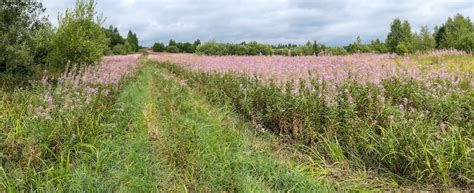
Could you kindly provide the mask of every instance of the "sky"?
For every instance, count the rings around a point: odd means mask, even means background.
[[[167,43],[171,38],[180,41],[192,41],[199,39],[204,42],[211,40],[236,43],[254,40],[259,42],[275,44],[282,43],[293,43],[302,44],[310,40],[333,46],[339,46],[352,43],[359,35],[365,43],[376,38],[384,40],[390,28],[390,23],[396,18],[409,21],[414,31],[418,30],[422,25],[426,25],[432,30],[436,25],[440,25],[445,22],[447,18],[459,13],[474,19],[474,0],[374,0],[370,1],[360,0],[199,0],[98,0],[97,9],[98,13],[102,13],[106,20],[104,26],[112,25],[118,27],[121,34],[125,36],[130,29],[137,34],[141,45],[150,47],[155,42],[162,42]],[[62,13],[68,8],[73,8],[76,0],[41,0],[52,23],[57,26],[58,13]]]

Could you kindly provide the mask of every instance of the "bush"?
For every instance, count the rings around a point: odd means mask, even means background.
[[[170,46],[167,48],[167,52],[172,53],[179,53],[180,51],[178,47],[173,45],[174,46]]]
[[[152,48],[154,52],[163,52],[165,51],[165,47],[163,43],[155,43]]]
[[[196,53],[200,54],[209,55],[218,55],[216,56],[228,55],[225,45],[214,41],[210,41],[198,46],[196,50]]]
[[[38,49],[38,41],[47,40],[45,39],[37,40],[37,34],[40,29],[49,24],[49,23],[43,15],[45,10],[42,5],[42,3],[35,0],[29,1],[2,1],[0,4],[0,67],[6,68],[11,73],[29,73],[38,55],[40,62],[45,50]]]
[[[78,0],[75,9],[66,11],[65,15],[60,20],[58,29],[52,40],[51,51],[47,58],[48,65],[62,70],[68,63],[75,64],[80,66],[84,65],[97,63],[108,48],[108,40],[104,31],[100,25],[102,21],[99,18],[95,19],[96,15],[95,9],[96,5],[95,0]]]
[[[115,45],[112,50],[113,54],[116,55],[125,55],[129,53],[130,53],[130,52],[125,45],[121,44],[117,44],[119,45]]]
[[[7,61],[7,70],[11,73],[29,74],[34,61],[31,49],[27,44],[16,44],[14,45],[6,46],[6,48],[5,52],[9,54],[5,56],[5,60]]]
[[[396,46],[396,48],[395,52],[399,55],[404,55],[408,53],[409,51],[407,47],[404,43],[400,43],[400,44]]]
[[[469,33],[471,34],[466,34],[461,37],[460,36],[460,40],[456,48],[468,52],[472,53],[474,50],[474,33]]]

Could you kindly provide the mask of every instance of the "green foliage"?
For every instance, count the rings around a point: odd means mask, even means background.
[[[386,44],[389,52],[396,53],[401,51],[398,48],[400,44],[404,45],[400,46],[403,51],[407,50],[407,52],[413,51],[414,50],[410,49],[412,42],[413,36],[410,25],[407,20],[403,21],[403,24],[400,20],[400,19],[396,19],[392,22],[390,31],[388,35],[387,34]]]
[[[175,45],[171,45],[173,46],[168,46],[167,48],[167,52],[172,53],[179,53],[180,52],[179,48]]]
[[[164,52],[165,50],[165,45],[162,43],[155,43],[152,48],[154,52]]]
[[[388,50],[385,43],[381,42],[378,38],[376,40],[372,40],[370,44],[369,45],[370,49],[374,52],[379,53],[384,53],[388,52]]]
[[[38,31],[49,24],[43,14],[45,10],[43,7],[41,2],[34,0],[30,1],[0,1],[0,67],[6,67],[8,72],[23,73],[29,73],[36,59],[41,60],[42,55],[48,50],[42,50],[34,41],[40,36]]]
[[[194,45],[188,42],[183,43],[179,42],[176,46],[178,47],[179,51],[179,52],[186,53],[193,53],[195,52],[195,48]]]
[[[325,99],[326,84],[316,81],[300,82],[301,86],[298,93],[293,93],[293,81],[282,87],[272,83],[263,84],[257,80],[232,74],[212,74],[188,71],[170,64],[162,64],[181,78],[185,79],[191,88],[196,88],[207,96],[213,104],[231,104],[238,113],[282,136],[290,137],[318,152],[318,156],[332,164],[350,164],[350,168],[359,166],[363,170],[374,170],[383,174],[391,174],[398,183],[409,181],[430,185],[449,187],[469,187],[469,179],[473,178],[474,156],[472,150],[473,130],[474,126],[469,115],[473,104],[472,92],[462,93],[442,93],[438,96],[427,95],[431,89],[423,82],[411,79],[396,78],[384,80],[382,84],[385,91],[381,91],[379,86],[362,84],[349,80],[336,88],[338,93],[332,104]],[[449,87],[449,82],[440,81],[439,83]],[[463,80],[465,84],[472,80]]]
[[[62,70],[69,63],[79,65],[79,66],[84,65],[97,63],[108,48],[107,46],[109,42],[104,31],[100,25],[102,21],[100,18],[96,18],[95,8],[97,3],[93,0],[78,0],[74,9],[72,10],[67,10],[64,15],[59,21],[59,27],[52,40],[51,51],[47,59],[49,65]]]
[[[473,53],[474,49],[474,33],[470,33],[468,34],[464,34],[464,35],[460,37],[459,43],[457,45],[457,49],[465,50],[466,51],[470,53]]]
[[[219,43],[215,41],[209,41],[197,47],[196,52],[197,54],[212,55],[222,56],[223,55],[227,55],[227,53],[225,45],[221,43]]]
[[[271,49],[271,45],[265,44],[260,44],[255,41],[251,41],[245,45],[247,48],[247,55],[271,55],[272,51]]]
[[[121,36],[117,28],[110,25],[109,29],[104,29],[106,36],[109,41],[108,46],[111,52],[111,54],[120,55],[124,55],[134,53],[138,51],[140,47],[138,41],[137,35],[130,30],[128,33],[127,38],[125,39]]]
[[[363,43],[360,37],[361,36],[357,36],[356,40],[353,44],[349,44],[347,51],[350,53],[367,53],[371,52],[371,50],[369,46],[364,44]]]
[[[406,43],[399,43],[396,48],[395,53],[397,53],[399,55],[404,55],[408,53],[409,51],[408,47],[404,44]]]
[[[48,24],[46,24],[34,32],[32,42],[32,47],[34,64],[45,65],[47,61],[46,60],[50,50],[51,50],[52,45],[52,39],[54,35],[54,30],[52,26]]]
[[[124,39],[120,34],[117,28],[118,27],[114,27],[111,25],[110,24],[109,29],[105,29],[106,33],[106,37],[110,39],[109,46],[109,47],[113,48],[115,46],[120,44],[124,44],[125,40]]]
[[[195,49],[200,45],[201,45],[201,41],[198,39],[194,41],[193,45]]]
[[[336,55],[347,55],[348,53],[344,48],[336,47],[329,47],[325,49],[324,49],[323,53],[325,54]]]
[[[131,48],[126,48],[128,47],[122,44],[118,44],[113,47],[112,51],[114,55],[125,55],[130,53],[131,52]]]
[[[137,53],[140,48],[139,43],[139,42],[136,34],[134,33],[130,30],[129,30],[126,40],[130,45],[131,49],[131,52],[135,53],[136,51]]]
[[[423,52],[427,51],[432,50],[434,49],[436,45],[436,41],[435,40],[431,34],[427,26],[422,26],[419,33],[414,35],[413,44],[413,49],[417,51],[421,51]]]
[[[167,52],[174,53],[195,53],[196,51],[197,46],[201,45],[201,44],[200,40],[196,40],[194,43],[186,42],[177,42],[174,40],[170,40],[168,44],[169,45],[165,47],[162,43],[155,43],[156,48],[157,52],[161,52],[166,50]]]
[[[435,29],[435,33],[436,47],[439,48],[450,48],[461,49],[466,51],[470,51],[474,49],[473,44],[469,42],[470,38],[474,32],[474,24],[469,17],[465,17],[461,14],[457,14],[454,18],[449,18],[442,26]],[[468,43],[462,41],[467,39]]]

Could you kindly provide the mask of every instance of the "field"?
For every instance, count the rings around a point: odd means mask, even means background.
[[[356,1],[220,1],[214,0],[192,3],[185,1],[95,0],[69,0],[58,2],[47,0],[0,0],[0,192],[305,192],[474,192],[474,42],[473,3],[465,1],[383,1],[367,4]]]
[[[373,172],[385,177],[396,184],[431,184],[435,186],[472,186],[473,168],[474,163],[473,154],[473,85],[472,56],[450,51],[441,51],[423,55],[415,55],[408,57],[368,54],[345,56],[299,57],[216,57],[189,55],[151,55],[152,59],[163,62],[165,66],[181,78],[182,83],[188,85],[206,95],[210,102],[217,105],[229,104],[255,126],[256,130],[271,132],[293,144],[303,145],[298,151],[311,156],[310,160],[302,161],[313,176],[336,177],[341,181],[367,181],[367,175]],[[355,172],[354,176],[336,176],[327,166]]]
[[[281,191],[316,192],[382,190],[400,189],[405,190],[468,190],[474,188],[474,56],[455,51],[437,51],[426,54],[415,54],[406,56],[366,54],[343,56],[224,56],[218,57],[187,54],[172,54],[154,53],[104,57],[100,65],[83,67],[70,66],[60,77],[48,77],[20,86],[2,85],[0,103],[0,188],[6,191],[23,190],[54,191],[91,191],[146,192],[163,190],[182,192],[246,192],[251,191],[266,192]]]

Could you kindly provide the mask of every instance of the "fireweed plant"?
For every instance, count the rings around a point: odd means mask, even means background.
[[[160,65],[174,72],[186,84],[205,94],[211,102],[218,104],[229,103],[240,113],[254,123],[256,128],[261,131],[269,130],[291,141],[301,143],[308,147],[315,156],[324,160],[324,164],[345,165],[349,164],[351,168],[375,170],[382,175],[392,177],[399,184],[419,184],[427,186],[472,188],[474,177],[474,81],[472,67],[474,59],[471,55],[460,52],[446,50],[408,56],[361,54],[346,56],[308,56],[294,57],[272,56],[228,56],[220,57],[179,54],[157,54],[148,56],[153,60],[160,61]]]
[[[88,144],[92,138],[99,136],[103,133],[104,127],[101,122],[106,112],[111,111],[115,95],[123,84],[125,79],[135,73],[139,68],[138,55],[130,55],[128,56],[112,56],[104,57],[100,65],[77,68],[71,65],[60,78],[51,78],[45,77],[40,81],[32,82],[29,90],[18,89],[10,93],[5,93],[0,100],[0,160],[0,189],[10,187],[22,189],[36,189],[42,186],[47,188],[49,184],[62,179],[68,174],[70,166],[74,164],[74,158],[78,152],[88,148]]]

